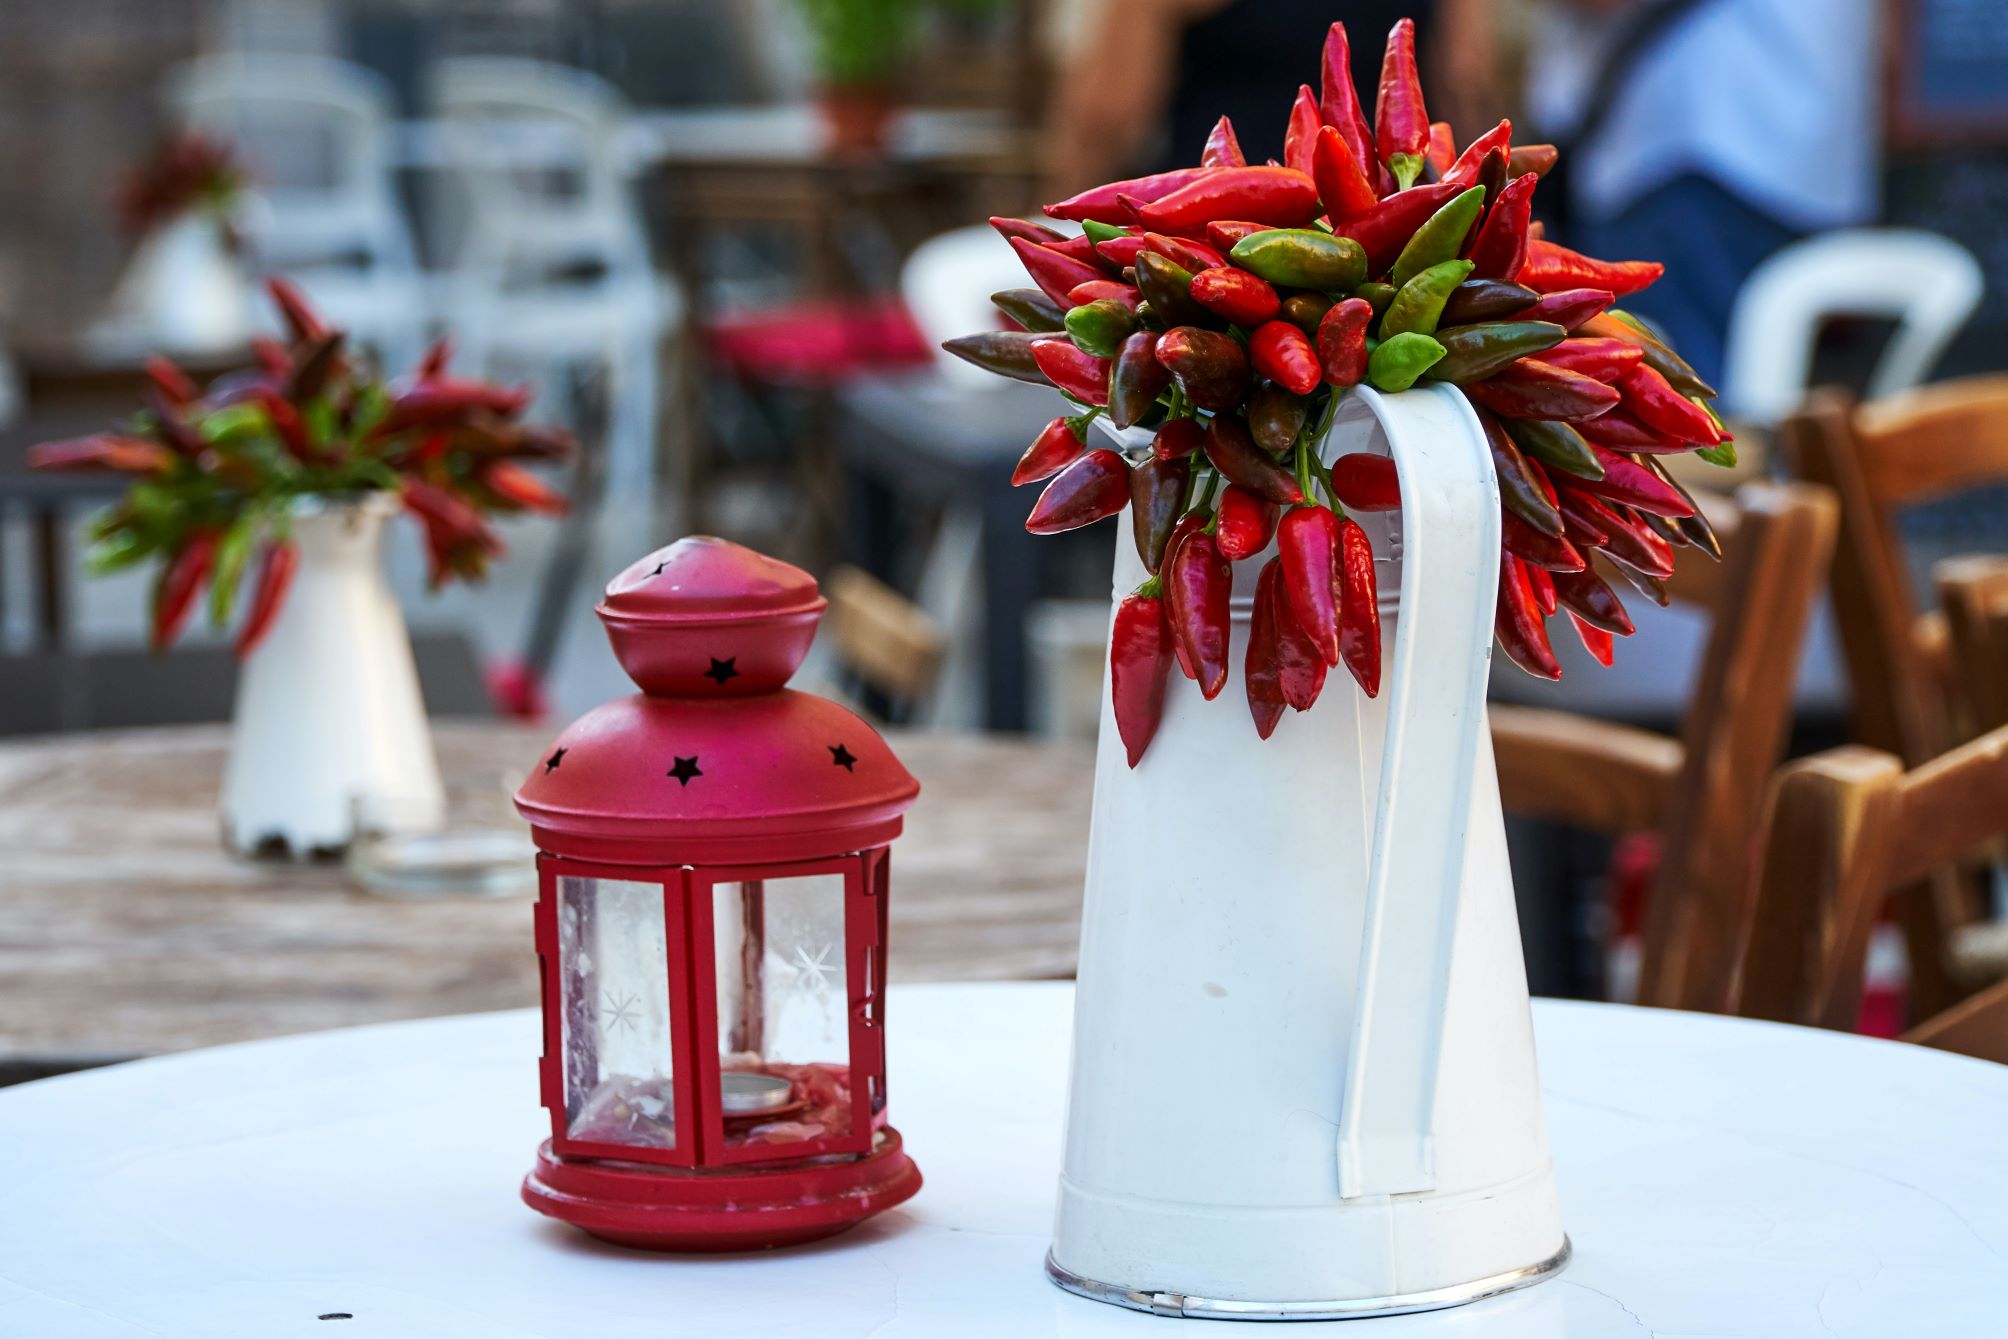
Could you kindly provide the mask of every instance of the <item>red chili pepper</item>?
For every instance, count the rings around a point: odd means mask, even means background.
[[[282,380],[290,376],[292,365],[291,357],[285,345],[272,338],[263,335],[253,337],[250,343],[253,354],[263,371],[276,380]]]
[[[1530,172],[1545,176],[1556,165],[1559,156],[1557,147],[1552,144],[1539,143],[1514,146],[1510,151],[1510,169],[1514,176]]]
[[[1191,469],[1189,459],[1159,460],[1153,457],[1132,468],[1129,477],[1132,532],[1139,557],[1148,572],[1155,574],[1160,570],[1189,488]]]
[[[1279,631],[1280,576],[1279,560],[1271,559],[1260,572],[1251,611],[1249,639],[1244,661],[1244,684],[1251,715],[1260,738],[1269,738],[1282,716],[1286,705],[1281,686],[1281,657]]]
[[[1420,158],[1428,147],[1429,127],[1414,50],[1414,25],[1412,19],[1402,18],[1391,28],[1385,49],[1374,118],[1379,158],[1393,169],[1398,158]]]
[[[1340,221],[1360,216],[1373,208],[1380,198],[1336,127],[1324,126],[1319,129],[1313,146],[1312,175],[1323,207],[1331,220]]]
[[[1112,360],[1089,355],[1066,339],[1047,339],[1031,344],[1032,355],[1039,370],[1056,386],[1079,401],[1094,406],[1107,406]]]
[[[1302,330],[1287,321],[1271,320],[1250,331],[1248,346],[1250,361],[1257,372],[1282,386],[1294,394],[1305,395],[1316,389],[1322,378],[1319,359],[1310,339]]]
[[[1196,275],[1201,272],[1228,264],[1225,256],[1204,243],[1172,237],[1157,232],[1147,232],[1142,235],[1146,248],[1166,257],[1182,268]]]
[[[1243,402],[1249,387],[1249,361],[1245,346],[1225,333],[1192,326],[1177,326],[1161,335],[1156,348],[1157,360],[1171,373],[1186,396],[1199,408],[1217,413],[1234,409]]]
[[[1523,562],[1523,568],[1532,589],[1536,603],[1544,617],[1552,616],[1557,610],[1559,603],[1552,575],[1544,568]]]
[[[295,342],[317,340],[327,333],[326,324],[313,309],[299,288],[285,278],[275,275],[267,277],[266,286]]]
[[[1245,166],[1245,159],[1230,119],[1226,116],[1221,116],[1208,136],[1201,157],[1201,167]]]
[[[1153,439],[1153,451],[1156,458],[1163,460],[1182,458],[1201,448],[1205,440],[1205,430],[1196,419],[1188,418],[1169,419],[1159,428]]]
[[[550,515],[563,515],[568,509],[568,502],[564,495],[521,467],[507,460],[491,460],[483,470],[481,478],[484,485],[499,496],[520,507]]]
[[[1013,217],[993,216],[987,220],[991,227],[1006,239],[1023,238],[1039,246],[1068,241],[1068,235],[1036,222]]]
[[[1084,234],[1070,237],[1062,237],[1059,241],[1043,244],[1046,249],[1088,266],[1106,276],[1113,276],[1120,268],[1099,253],[1093,240]]]
[[[1511,555],[1502,553],[1495,631],[1500,645],[1510,659],[1523,670],[1537,677],[1557,681],[1561,676],[1560,666],[1554,655],[1545,625],[1523,565]]]
[[[1587,377],[1527,357],[1512,363],[1487,380],[1461,386],[1468,399],[1507,418],[1575,421],[1595,417],[1619,403],[1619,391]]]
[[[1618,383],[1626,408],[1646,426],[1688,442],[1714,446],[1722,440],[1722,434],[1707,410],[1680,393],[1656,370],[1640,361],[1629,368]],[[1642,358],[1642,351],[1631,345],[1634,354]]]
[[[1446,172],[1440,174],[1440,180],[1457,184],[1463,187],[1479,183],[1481,167],[1487,155],[1494,149],[1510,150],[1512,126],[1510,119],[1502,119],[1497,125],[1472,141]]]
[[[1257,445],[1245,423],[1238,418],[1221,412],[1213,417],[1206,430],[1205,447],[1207,458],[1225,479],[1260,497],[1284,505],[1302,502],[1303,495],[1295,477],[1289,470]]]
[[[1075,221],[1092,221],[1117,225],[1129,222],[1128,211],[1119,203],[1124,196],[1143,202],[1153,201],[1220,169],[1203,166],[1178,169],[1140,178],[1117,181],[1095,187],[1062,201],[1044,206],[1044,212],[1051,217]]]
[[[27,448],[26,461],[28,468],[53,472],[86,472],[107,471],[138,474],[162,473],[172,465],[175,455],[158,442],[114,433],[104,433],[85,437],[40,443]]]
[[[1212,700],[1224,687],[1228,671],[1230,605],[1232,574],[1228,560],[1219,553],[1214,537],[1203,530],[1190,531],[1167,555],[1165,585],[1167,609],[1179,663],[1199,685],[1204,698]]]
[[[1096,250],[1103,260],[1121,269],[1134,265],[1137,257],[1145,248],[1145,240],[1141,231],[1107,240],[1096,244]]]
[[[1274,318],[1280,310],[1280,299],[1274,287],[1252,273],[1228,265],[1195,273],[1190,287],[1191,297],[1202,306],[1233,324],[1251,328]]]
[[[151,643],[156,652],[164,651],[175,639],[188,618],[197,595],[212,570],[218,541],[216,533],[210,530],[200,530],[193,533],[162,570],[153,592]]]
[[[499,386],[491,382],[434,377],[418,383],[398,394],[371,435],[380,439],[411,427],[453,425],[479,412],[507,416],[520,412],[532,398],[528,388]]]
[[[1333,512],[1323,506],[1307,505],[1290,509],[1278,525],[1277,544],[1289,606],[1295,621],[1328,666],[1339,662],[1340,608],[1339,574],[1341,521]]]
[[[1112,704],[1118,731],[1124,744],[1129,767],[1135,768],[1147,749],[1160,722],[1170,667],[1173,661],[1171,634],[1163,601],[1153,580],[1144,587],[1154,593],[1132,592],[1118,604],[1112,627],[1110,658]]]
[[[1569,481],[1572,488],[1657,515],[1676,519],[1694,515],[1694,507],[1681,494],[1652,471],[1632,458],[1591,443],[1591,450],[1605,470],[1603,478],[1595,480],[1573,476]]]
[[[1028,532],[1043,535],[1059,533],[1083,527],[1120,512],[1129,501],[1129,466],[1122,456],[1114,451],[1104,448],[1090,451],[1062,470],[1045,488],[1025,523]]]
[[[1446,203],[1461,192],[1455,184],[1439,182],[1415,187],[1387,196],[1366,213],[1356,218],[1333,222],[1336,231],[1357,241],[1368,256],[1368,275],[1380,275],[1388,269],[1418,228]]]
[[[1206,223],[1222,219],[1247,220],[1285,227],[1308,223],[1318,212],[1317,190],[1309,176],[1288,167],[1246,166],[1218,169],[1152,203],[1142,203],[1136,212],[1137,221],[1154,230],[1187,230],[1203,228]]]
[[[1642,522],[1606,504],[1602,499],[1566,487],[1560,491],[1559,503],[1571,540],[1600,549],[1612,559],[1650,577],[1662,579],[1672,575],[1675,564],[1670,543]]]
[[[1581,619],[1605,631],[1622,636],[1630,636],[1635,629],[1617,594],[1595,573],[1586,570],[1581,572],[1553,573],[1553,583],[1560,603]]]
[[[254,395],[287,451],[297,459],[311,461],[319,455],[306,424],[295,406],[276,391],[261,386]]]
[[[1103,279],[1086,282],[1069,291],[1066,300],[1070,306],[1078,306],[1101,299],[1110,299],[1121,302],[1133,312],[1142,302],[1140,291],[1131,285],[1112,280]]]
[[[1552,571],[1574,572],[1583,570],[1587,564],[1580,552],[1567,539],[1544,534],[1511,512],[1502,512],[1502,548],[1524,562]]]
[[[1315,344],[1322,377],[1327,384],[1342,388],[1357,384],[1365,377],[1368,363],[1367,331],[1375,316],[1371,304],[1363,298],[1349,298],[1334,305],[1320,318]]]
[[[1607,384],[1617,384],[1627,369],[1641,362],[1642,352],[1638,347],[1613,338],[1586,337],[1569,339],[1543,352],[1541,361],[1594,378]]]
[[[1584,287],[1608,290],[1620,297],[1638,292],[1659,278],[1665,267],[1657,262],[1608,262],[1595,259],[1545,240],[1529,240],[1525,264],[1514,277],[1517,282],[1543,293]]]
[[[1035,284],[1057,302],[1065,302],[1068,293],[1079,284],[1107,277],[1103,269],[1022,237],[1007,239]]]
[[[1300,86],[1286,124],[1283,159],[1284,164],[1308,177],[1312,176],[1315,145],[1318,132],[1322,127],[1321,115],[1317,100],[1309,86]]]
[[[1570,610],[1568,616],[1586,650],[1604,667],[1609,668],[1614,662],[1614,638],[1612,634],[1585,621],[1581,616]]]
[[[1340,457],[1333,462],[1330,471],[1333,490],[1339,501],[1348,509],[1365,512],[1398,511],[1401,505],[1397,467],[1391,457],[1364,452],[1355,452]]]
[[[1428,143],[1424,158],[1426,171],[1434,179],[1442,179],[1452,166],[1456,158],[1456,152],[1452,130],[1448,122],[1435,121],[1430,123]]]
[[[1242,561],[1266,549],[1276,534],[1280,512],[1277,504],[1257,496],[1230,483],[1221,494],[1215,531],[1218,550],[1231,561]]]
[[[1603,312],[1616,302],[1616,296],[1610,290],[1590,288],[1562,289],[1546,294],[1538,301],[1507,318],[1516,321],[1543,321],[1561,325],[1567,330],[1574,331]]]
[[[1473,263],[1472,278],[1517,280],[1526,258],[1533,191],[1540,179],[1532,174],[1526,174],[1509,182],[1492,204],[1468,252],[1468,257]]]
[[[1118,350],[1111,373],[1108,408],[1110,421],[1118,428],[1131,427],[1145,417],[1171,383],[1171,373],[1156,359],[1156,346],[1161,337],[1154,331],[1138,330],[1126,338]]]
[[[1339,528],[1338,574],[1341,602],[1339,654],[1368,698],[1377,697],[1380,681],[1382,660],[1376,568],[1370,543],[1363,528],[1349,517],[1342,519]]]
[[[268,542],[264,549],[259,573],[245,618],[235,642],[235,655],[240,660],[246,659],[262,640],[272,624],[297,570],[299,555],[297,546],[291,539]]]
[[[451,336],[443,336],[432,344],[423,356],[415,374],[416,379],[423,381],[441,376],[446,370],[455,348]]]
[[[1343,23],[1333,22],[1329,28],[1322,55],[1320,110],[1324,123],[1338,130],[1355,159],[1369,175],[1378,195],[1386,196],[1394,187],[1377,152],[1374,136],[1359,99],[1351,74],[1349,41]]]
[[[155,355],[146,359],[145,374],[168,404],[178,408],[200,399],[200,390],[183,370],[165,356]]]
[[[1594,418],[1577,424],[1577,428],[1586,439],[1614,450],[1653,454],[1667,454],[1685,452],[1694,449],[1695,444],[1659,431],[1644,424],[1620,406]]]
[[[1219,251],[1223,253],[1231,251],[1234,245],[1247,236],[1257,232],[1271,230],[1271,225],[1245,220],[1217,220],[1207,223],[1205,230],[1208,242]]]

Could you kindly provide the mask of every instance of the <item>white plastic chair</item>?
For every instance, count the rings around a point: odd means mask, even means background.
[[[1916,229],[1864,228],[1828,232],[1785,247],[1756,268],[1740,292],[1731,315],[1726,352],[1722,406],[1731,416],[1768,428],[1797,407],[1808,390],[1814,346],[1823,320],[1842,315],[1895,317],[1899,324],[1868,382],[1866,397],[1874,400],[1921,383],[1979,303],[1985,282],[1978,262],[1961,245],[1939,235]]]
[[[499,365],[531,368],[548,377],[583,366],[605,367],[609,385],[608,497],[646,508],[653,487],[661,340],[681,319],[681,294],[652,267],[642,218],[632,191],[626,142],[629,110],[614,89],[585,72],[529,59],[468,57],[441,61],[432,70],[433,102],[470,205],[463,237],[446,289],[449,322],[469,368]],[[512,157],[511,142],[535,149]]]
[[[254,200],[243,221],[254,263],[263,272],[288,274],[335,325],[376,350],[392,370],[401,370],[416,358],[424,315],[411,238],[393,188],[389,147],[394,103],[389,88],[376,74],[346,62],[307,55],[235,54],[201,58],[180,67],[169,77],[166,92],[171,113],[184,126],[229,140],[250,163]],[[272,315],[256,303],[269,325]]]

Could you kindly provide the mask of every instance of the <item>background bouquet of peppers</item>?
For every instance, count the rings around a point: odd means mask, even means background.
[[[289,520],[295,500],[316,496],[348,501],[375,492],[395,493],[423,528],[433,586],[453,576],[478,579],[505,547],[486,517],[493,512],[563,512],[564,498],[516,462],[565,457],[574,445],[564,430],[521,423],[529,392],[447,374],[449,343],[435,344],[412,375],[387,384],[346,350],[344,332],[329,328],[290,284],[275,278],[267,284],[291,337],[253,341],[259,366],[219,378],[204,392],[166,358],[149,360],[147,407],[121,430],[38,445],[28,453],[31,466],[47,470],[120,472],[134,476],[132,487],[93,526],[95,570],[117,570],[157,557],[163,561],[151,605],[151,642],[159,650],[176,638],[206,585],[212,621],[222,627],[255,561],[248,609],[235,640],[239,656],[248,654],[272,624],[299,562]]]
[[[129,235],[140,236],[192,210],[206,210],[227,226],[230,213],[248,182],[248,174],[229,144],[189,130],[166,137],[146,160],[137,165],[120,181],[114,199],[121,226]]]
[[[1114,713],[1133,768],[1155,732],[1172,663],[1213,699],[1228,680],[1230,564],[1277,548],[1259,576],[1243,679],[1257,730],[1266,739],[1287,707],[1308,710],[1341,661],[1370,697],[1378,692],[1381,655],[1374,559],[1364,530],[1348,514],[1400,507],[1393,460],[1355,453],[1323,466],[1316,453],[1341,395],[1361,382],[1394,393],[1425,379],[1457,385],[1476,411],[1492,448],[1504,511],[1496,635],[1507,656],[1532,675],[1560,678],[1547,623],[1559,610],[1602,664],[1633,624],[1589,554],[1662,605],[1677,545],[1720,554],[1708,525],[1659,459],[1684,450],[1733,464],[1733,444],[1706,402],[1714,394],[1672,350],[1614,304],[1659,277],[1659,264],[1599,261],[1543,240],[1530,215],[1533,190],[1557,157],[1551,145],[1514,146],[1506,120],[1458,150],[1449,125],[1427,119],[1418,78],[1411,20],[1390,31],[1372,126],[1349,79],[1346,30],[1334,22],[1324,43],[1321,93],[1301,86],[1288,118],[1284,164],[1247,165],[1226,117],[1212,131],[1198,166],[1097,187],[1045,208],[1048,215],[1084,224],[1078,237],[1017,219],[993,219],[1038,286],[992,296],[1014,328],[949,340],[949,351],[999,374],[1055,386],[1085,411],[1049,422],[1019,462],[1013,483],[1049,480],[1026,524],[1033,533],[1068,531],[1131,507],[1137,548],[1151,576],[1117,608],[1111,650]],[[1090,423],[1105,413],[1116,427],[1154,427],[1154,441],[1137,459],[1086,443]]]

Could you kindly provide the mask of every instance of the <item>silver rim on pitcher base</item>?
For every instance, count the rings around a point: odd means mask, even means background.
[[[1559,1250],[1546,1261],[1471,1282],[1422,1292],[1385,1297],[1324,1301],[1263,1302],[1219,1300],[1145,1289],[1134,1289],[1082,1278],[1059,1265],[1049,1253],[1044,1264],[1048,1276],[1058,1287],[1086,1298],[1162,1316],[1230,1320],[1327,1320],[1397,1315],[1458,1306],[1524,1288],[1560,1272],[1570,1260],[1573,1248],[1566,1235]]]

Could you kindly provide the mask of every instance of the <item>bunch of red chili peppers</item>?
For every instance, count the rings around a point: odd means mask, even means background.
[[[1449,125],[1426,117],[1409,19],[1390,32],[1371,126],[1350,79],[1346,30],[1332,23],[1323,53],[1321,92],[1300,87],[1288,121],[1283,164],[1247,165],[1226,117],[1209,136],[1199,166],[1101,186],[1046,207],[1047,215],[1083,225],[1078,236],[1017,219],[993,219],[1037,285],[993,295],[1014,328],[949,341],[952,353],[1007,376],[1056,386],[1084,411],[1049,422],[1019,462],[1013,483],[1049,480],[1026,524],[1033,533],[1064,532],[1131,508],[1137,547],[1151,576],[1118,606],[1111,648],[1114,712],[1133,767],[1154,735],[1172,663],[1212,699],[1228,679],[1230,564],[1275,550],[1259,576],[1243,673],[1250,710],[1265,739],[1288,707],[1307,710],[1342,661],[1369,696],[1378,692],[1381,652],[1373,552],[1353,513],[1399,509],[1392,459],[1357,453],[1323,464],[1317,454],[1340,396],[1361,383],[1394,393],[1426,379],[1458,385],[1475,409],[1490,442],[1505,511],[1496,634],[1508,657],[1532,675],[1559,678],[1546,620],[1561,611],[1602,664],[1633,624],[1589,553],[1597,549],[1617,575],[1662,604],[1677,545],[1718,553],[1711,530],[1659,458],[1694,449],[1715,463],[1733,463],[1734,447],[1706,402],[1715,393],[1662,341],[1614,305],[1660,276],[1659,264],[1599,261],[1544,240],[1530,213],[1533,190],[1557,157],[1552,145],[1513,145],[1507,120],[1457,150]],[[1088,447],[1088,426],[1104,414],[1117,427],[1155,430],[1147,452]]]
[[[505,547],[486,517],[496,512],[563,512],[565,499],[518,461],[563,458],[574,446],[567,432],[520,422],[529,392],[447,374],[450,344],[435,344],[413,375],[386,385],[346,350],[344,332],[329,328],[292,286],[276,278],[268,284],[290,338],[254,341],[258,367],[220,377],[205,391],[166,358],[150,360],[146,409],[125,429],[32,447],[28,462],[38,469],[118,472],[136,476],[130,490],[94,525],[94,568],[113,571],[158,556],[164,561],[152,595],[151,641],[162,649],[179,635],[205,586],[212,622],[224,625],[248,576],[251,596],[235,641],[239,655],[248,654],[272,624],[299,562],[289,523],[293,503],[304,497],[355,498],[374,492],[394,492],[423,528],[434,586],[453,576],[478,579]]]

